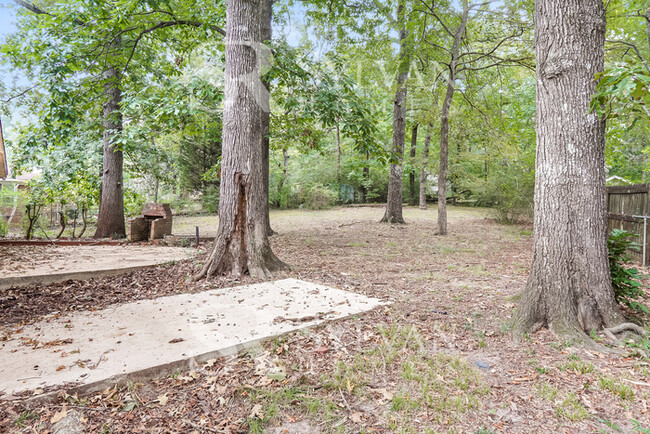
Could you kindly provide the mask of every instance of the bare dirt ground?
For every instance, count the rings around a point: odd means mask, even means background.
[[[48,432],[59,418],[75,409],[87,432],[274,432],[278,433],[359,432],[424,432],[513,433],[650,432],[648,361],[631,345],[618,354],[569,346],[545,330],[530,336],[513,336],[510,325],[519,293],[524,286],[531,257],[531,228],[526,226],[501,226],[486,218],[486,210],[451,208],[448,237],[436,236],[435,210],[406,209],[407,225],[378,224],[383,208],[349,208],[318,212],[292,211],[272,213],[272,226],[280,233],[272,238],[273,250],[293,268],[277,278],[294,277],[395,301],[392,305],[355,318],[330,323],[317,329],[291,334],[236,357],[214,360],[196,370],[87,396],[68,395],[64,390],[50,403],[0,402],[0,432]],[[97,309],[113,303],[238,284],[227,277],[187,285],[184,278],[199,266],[196,261],[185,262],[91,282],[72,282],[24,291],[15,289],[0,292],[0,329],[5,336],[23,324],[51,315],[63,315],[72,310]],[[189,219],[175,223],[175,233],[199,224]]]

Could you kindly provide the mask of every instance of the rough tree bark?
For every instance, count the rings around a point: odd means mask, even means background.
[[[270,151],[270,110],[262,112],[263,138],[262,142],[264,161],[263,160],[264,178],[264,190],[266,193],[266,208],[264,216],[267,233],[270,236],[277,233],[271,228],[269,210],[269,191],[270,161],[269,155]],[[261,33],[262,41],[271,41],[272,37],[272,0],[262,2],[261,21]],[[265,77],[262,82],[269,93],[271,84],[269,79]]]
[[[406,120],[406,102],[407,92],[406,81],[408,77],[410,58],[410,51],[407,45],[407,38],[408,34],[405,21],[405,0],[399,0],[397,8],[397,24],[399,28],[399,64],[397,76],[397,88],[394,100],[393,120],[392,152],[398,161],[390,164],[389,180],[386,210],[381,222],[405,224],[402,213],[402,195],[403,155],[405,142]]]
[[[416,203],[416,197],[415,174],[415,161],[417,145],[418,129],[419,124],[415,124],[412,128],[410,156],[409,183],[409,205],[413,207]]]
[[[262,48],[263,34],[260,20],[264,19],[265,2],[270,0],[231,0],[227,2],[226,15],[227,19],[225,59],[225,97],[223,119],[222,178],[220,186],[219,217],[219,226],[212,253],[194,280],[213,275],[231,274],[237,276],[248,274],[252,276],[268,278],[272,271],[287,267],[272,252],[269,242],[265,214],[268,208],[268,197],[264,180],[264,152],[262,144],[264,135],[263,111],[269,109],[269,95],[260,76],[266,53]]]
[[[469,15],[469,7],[467,2],[464,2],[462,15],[460,23],[454,34],[454,39],[450,55],[451,59],[449,65],[449,74],[446,93],[441,112],[440,141],[440,163],[438,181],[438,231],[439,235],[447,235],[447,230],[446,185],[447,181],[448,163],[449,129],[449,114],[455,90],[456,70],[458,65],[460,53],[460,45],[465,32]]]
[[[103,110],[103,158],[101,196],[96,231],[93,238],[104,238],[109,237],[122,238],[126,237],[123,195],[123,154],[121,150],[117,149],[113,143],[114,137],[122,132],[120,74],[117,67],[109,67],[106,73],[105,91],[107,98]],[[119,45],[119,40],[114,43]]]
[[[537,109],[536,118],[537,141],[533,262],[517,315],[517,325],[521,332],[533,332],[542,327],[548,327],[556,334],[584,340],[586,332],[612,326],[622,320],[611,286],[606,240],[605,139],[605,122],[593,113],[589,114],[590,97],[595,90],[594,74],[604,69],[605,13],[602,0],[537,0],[536,5],[536,25],[535,29]]]
[[[426,168],[428,164],[429,153],[431,138],[431,134],[428,130],[425,141],[422,158],[421,167],[420,181],[419,196],[419,207],[422,211],[426,209],[426,193],[427,173]]]

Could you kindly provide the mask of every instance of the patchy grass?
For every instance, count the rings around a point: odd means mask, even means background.
[[[594,372],[594,365],[590,363],[585,362],[576,356],[570,355],[568,361],[559,365],[559,369],[563,371],[569,371],[573,372],[577,374],[586,374]]]
[[[617,396],[621,399],[630,401],[634,399],[635,395],[634,391],[631,386],[625,384],[608,375],[601,375],[598,379],[598,383],[599,387],[612,393]]]
[[[555,406],[554,414],[559,418],[571,421],[580,421],[588,418],[589,414],[585,408],[579,402],[577,397],[572,393],[568,393],[560,403]]]

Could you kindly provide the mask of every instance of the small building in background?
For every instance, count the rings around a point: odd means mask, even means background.
[[[606,180],[607,187],[608,186],[617,186],[630,185],[633,183],[632,182],[622,177],[614,175],[615,176],[609,176]]]

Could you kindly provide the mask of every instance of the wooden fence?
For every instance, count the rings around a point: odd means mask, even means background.
[[[607,187],[608,234],[613,229],[622,229],[636,234],[635,240],[638,244],[641,251],[630,251],[631,256],[638,262],[643,262],[644,223],[644,219],[636,216],[646,216],[650,215],[650,184],[635,184],[637,185],[617,186],[613,186]],[[650,264],[650,248],[646,248],[646,264]],[[647,237],[650,238],[650,222],[648,222]]]

